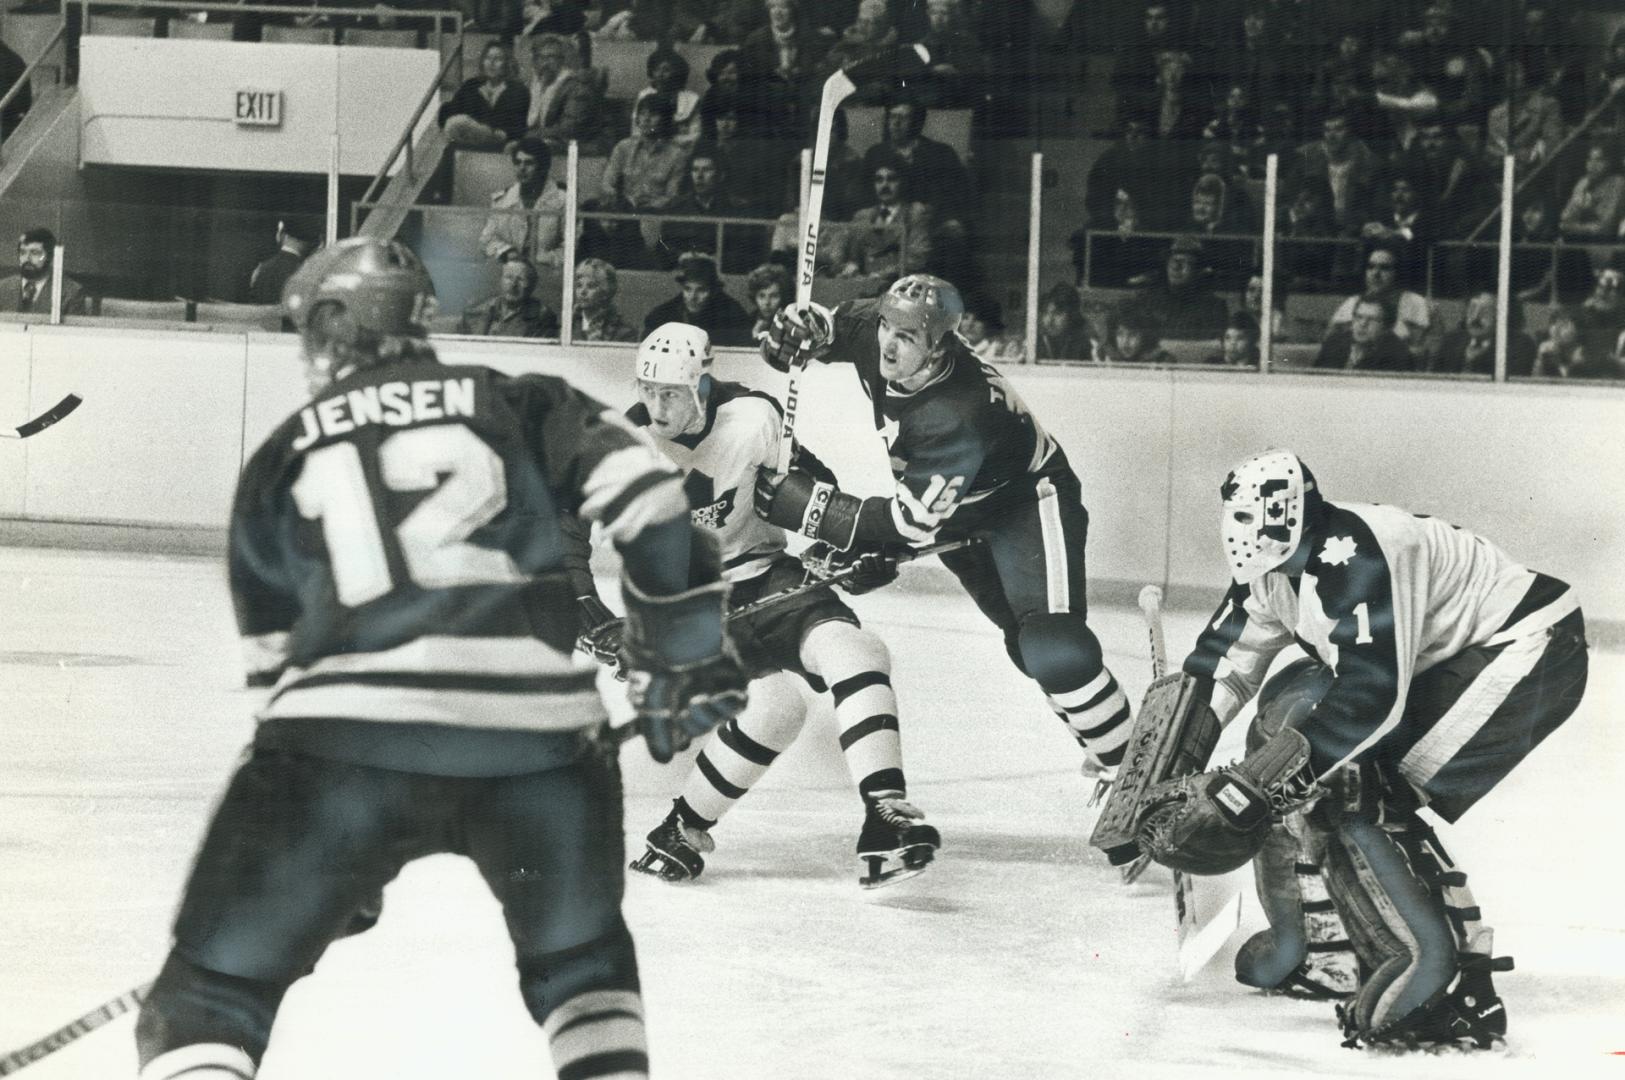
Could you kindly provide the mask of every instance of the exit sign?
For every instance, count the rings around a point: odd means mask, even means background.
[[[234,96],[234,120],[237,125],[276,127],[282,125],[282,91],[276,90],[236,89]]]

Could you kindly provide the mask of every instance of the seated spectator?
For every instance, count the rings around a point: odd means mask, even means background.
[[[680,144],[691,145],[701,137],[700,97],[695,92],[685,89],[691,72],[690,62],[668,44],[662,44],[652,51],[646,61],[646,73],[650,83],[638,91],[634,104],[634,115],[637,102],[652,94],[661,93],[671,96],[675,102],[674,123],[676,129],[675,138]],[[634,120],[630,134],[636,134],[636,121]]]
[[[1151,129],[1154,137],[1177,144],[1200,139],[1211,106],[1197,80],[1191,76],[1192,54],[1184,50],[1170,49],[1157,54],[1155,87],[1143,107],[1148,107],[1152,117]]]
[[[1309,179],[1324,180],[1331,195],[1331,214],[1337,236],[1355,237],[1367,220],[1376,188],[1380,163],[1375,153],[1352,133],[1350,115],[1347,111],[1332,111],[1322,121],[1322,134],[1319,140],[1301,146],[1294,154],[1286,185],[1289,190],[1301,190]],[[1333,276],[1342,277],[1346,269],[1345,262],[1351,255],[1333,259]]]
[[[537,265],[562,266],[563,222],[568,199],[563,189],[548,182],[552,156],[545,142],[528,134],[512,145],[510,156],[515,174],[514,184],[490,196],[491,213],[481,233],[481,245],[488,257],[500,261],[519,259]]]
[[[573,35],[583,31],[586,24],[585,0],[525,0],[519,7],[519,19],[516,25],[510,25],[520,39],[527,39],[546,34]]]
[[[0,311],[50,315],[52,308],[53,275],[57,246],[56,236],[48,229],[40,227],[26,230],[19,238],[18,247],[19,274],[0,280]],[[61,292],[61,314],[82,315],[86,309],[86,298],[80,284],[64,275]]]
[[[1372,79],[1374,87],[1374,102],[1378,116],[1378,129],[1366,134],[1372,148],[1381,156],[1390,158],[1400,155],[1414,143],[1419,121],[1440,115],[1440,100],[1434,87],[1421,80],[1409,60],[1397,52],[1380,52],[1372,58]]]
[[[765,9],[768,21],[745,37],[741,48],[741,89],[747,101],[746,136],[801,143],[813,117],[824,73],[830,40],[816,30],[799,0],[767,0]]]
[[[458,333],[479,336],[527,338],[555,338],[559,336],[560,323],[556,312],[541,303],[533,294],[539,278],[536,267],[522,258],[513,258],[502,264],[500,290],[496,295],[468,306],[459,319]]]
[[[1126,308],[1117,313],[1110,338],[1101,351],[1106,362],[1122,363],[1172,364],[1176,361],[1161,345],[1161,325],[1154,313],[1145,309]]]
[[[1160,280],[1145,288],[1124,303],[1124,309],[1146,313],[1158,328],[1159,336],[1180,340],[1210,341],[1219,337],[1228,321],[1228,308],[1224,301],[1209,289],[1202,280],[1203,248],[1200,242],[1184,236],[1171,243]]]
[[[603,177],[599,200],[603,207],[641,212],[663,211],[678,197],[687,172],[688,150],[676,141],[675,102],[671,95],[658,93],[641,97],[634,107],[634,133],[616,144],[610,155]]]
[[[1551,314],[1546,333],[1537,348],[1536,358],[1531,374],[1536,377],[1567,378],[1577,371],[1586,369],[1595,358],[1587,356],[1587,347],[1582,331],[1584,316],[1574,308],[1561,308]]]
[[[1569,369],[1566,377],[1578,379],[1605,380],[1618,380],[1625,379],[1625,332],[1621,332],[1610,351],[1592,356],[1579,366]]]
[[[718,232],[723,232],[724,249],[720,257],[727,272],[739,272],[759,262],[766,249],[766,236],[764,230],[689,222],[661,223],[659,241],[663,261],[667,267],[675,266],[680,254],[695,251],[718,257]],[[695,147],[688,166],[689,177],[684,192],[666,209],[669,214],[713,217],[742,217],[750,212],[744,200],[736,195],[724,162],[715,145],[702,142]]]
[[[604,5],[604,20],[596,35],[607,40],[632,41],[707,41],[710,35],[708,20],[710,5],[696,0],[614,0]]]
[[[280,304],[284,285],[317,245],[321,230],[315,220],[292,218],[278,221],[275,239],[278,246],[275,252],[255,266],[248,279],[246,296],[247,302],[262,305]]]
[[[1020,340],[1006,337],[1001,308],[997,301],[973,292],[967,300],[967,308],[960,322],[958,333],[976,356],[987,363],[1021,363],[1025,357],[1024,345]]]
[[[1611,355],[1617,336],[1625,327],[1625,276],[1618,268],[1608,267],[1596,272],[1595,285],[1591,294],[1582,304],[1580,329],[1584,337],[1588,356],[1595,358]]]
[[[1183,211],[1180,192],[1176,186],[1181,171],[1174,168],[1169,148],[1151,139],[1149,119],[1138,113],[1128,113],[1121,119],[1121,136],[1103,151],[1089,170],[1084,193],[1085,226],[1095,230],[1108,230],[1121,223],[1114,209],[1115,201],[1125,195],[1133,203],[1138,228],[1155,232],[1173,225]]]
[[[1513,229],[1514,246],[1511,255],[1511,290],[1520,300],[1544,302],[1552,299],[1558,276],[1554,271],[1557,262],[1553,251],[1544,245],[1555,245],[1560,239],[1557,230],[1557,216],[1548,200],[1537,193],[1523,202]],[[1482,268],[1478,279],[1485,282],[1494,281],[1496,253],[1488,248],[1472,252]],[[1571,290],[1567,296],[1559,295],[1566,300],[1578,299]]]
[[[1037,361],[1056,360],[1090,360],[1094,358],[1094,342],[1083,314],[1078,289],[1063,282],[1055,285],[1044,294],[1040,307],[1035,357]]]
[[[439,107],[439,122],[450,144],[475,149],[500,149],[526,131],[530,100],[529,90],[512,77],[511,57],[507,47],[493,40],[483,50],[481,56],[481,76],[466,80],[451,98]]]
[[[1391,241],[1379,241],[1368,249],[1365,273],[1365,292],[1348,297],[1332,315],[1327,327],[1328,335],[1352,323],[1357,304],[1368,298],[1379,298],[1395,307],[1398,321],[1391,328],[1398,338],[1419,355],[1425,350],[1433,324],[1432,305],[1419,294],[1401,288],[1398,283],[1400,266],[1398,253]]]
[[[1488,292],[1480,292],[1469,299],[1461,326],[1448,332],[1443,339],[1438,357],[1432,369],[1437,372],[1457,374],[1493,374],[1495,369],[1496,297]],[[1536,356],[1536,344],[1523,330],[1523,306],[1515,301],[1508,311],[1507,344],[1507,374],[1512,377],[1525,377],[1531,374]]]
[[[1232,314],[1220,340],[1218,352],[1205,359],[1208,364],[1236,367],[1258,368],[1260,358],[1260,327],[1256,318],[1244,311],[1239,311]]]
[[[1088,287],[1117,287],[1141,279],[1157,265],[1164,243],[1158,239],[1137,234],[1148,226],[1143,225],[1135,198],[1126,190],[1119,190],[1112,207],[1111,220],[1104,226],[1098,226],[1092,231],[1080,230],[1072,235],[1073,262],[1079,284]]]
[[[1615,92],[1625,88],[1625,25],[1619,25],[1612,34],[1606,56],[1597,74],[1590,93],[1589,107],[1598,107],[1612,97],[1615,105],[1601,119],[1600,126],[1612,130],[1616,137],[1625,136],[1625,92],[1615,96]]]
[[[707,255],[692,253],[681,257],[675,277],[680,286],[680,293],[652,309],[644,320],[644,334],[667,322],[680,322],[700,327],[708,332],[714,346],[748,346],[752,344],[752,319],[739,302],[725,292],[715,261]]]
[[[898,164],[902,171],[904,184],[911,197],[930,208],[939,233],[966,234],[975,194],[969,173],[952,147],[922,135],[928,114],[924,107],[908,100],[888,104],[885,111],[885,138],[865,154],[866,175],[873,176],[877,163],[883,159]]]
[[[1306,120],[1317,126],[1323,117],[1346,108],[1348,103],[1371,93],[1369,58],[1366,33],[1357,27],[1349,27],[1337,36],[1334,53],[1324,58],[1317,66],[1310,89]]]
[[[897,44],[898,38],[886,0],[861,0],[856,18],[829,50],[825,63],[828,68],[843,68],[878,55]]]
[[[574,277],[574,299],[572,319],[572,340],[576,343],[611,342],[636,342],[639,338],[636,328],[628,323],[614,303],[618,290],[618,276],[613,266],[599,258],[587,258],[578,263]]]
[[[1560,218],[1560,229],[1566,241],[1586,243],[1611,242],[1617,238],[1622,215],[1625,211],[1625,176],[1621,176],[1619,156],[1611,145],[1599,143],[1589,147],[1585,161],[1584,174],[1577,180]]]
[[[1396,173],[1388,179],[1386,206],[1381,214],[1373,214],[1361,229],[1361,237],[1367,241],[1383,242],[1394,252],[1403,284],[1413,284],[1421,268],[1425,266],[1429,247],[1437,236],[1437,224],[1422,204],[1416,181],[1405,173]]]
[[[905,181],[905,164],[895,156],[882,155],[869,158],[873,165],[874,205],[858,210],[831,248],[831,260],[839,277],[869,277],[878,279],[877,285],[884,285],[904,274],[924,271],[932,255],[932,213],[927,206],[911,198]]]
[[[8,103],[0,119],[0,142],[9,137],[22,121],[32,104],[31,86],[25,84],[19,89],[16,97]],[[4,97],[21,78],[27,67],[26,62],[4,42],[0,40],[0,97]]]
[[[1277,216],[1278,256],[1281,273],[1297,289],[1320,289],[1330,285],[1337,246],[1323,241],[1337,237],[1338,231],[1333,212],[1331,190],[1324,176],[1303,176],[1291,194],[1285,213]]]
[[[562,153],[571,139],[583,144],[595,143],[603,129],[604,109],[600,84],[585,65],[576,39],[560,35],[544,35],[531,40],[534,76],[529,89],[530,103],[526,118],[526,132],[540,138],[555,152]]]
[[[1464,238],[1494,206],[1496,193],[1482,162],[1467,151],[1459,139],[1453,138],[1445,122],[1436,116],[1418,122],[1416,141],[1400,160],[1400,171],[1413,179],[1421,195],[1423,208],[1436,223],[1438,237],[1449,239]]]
[[[1459,24],[1456,10],[1442,0],[1431,4],[1424,10],[1421,29],[1402,34],[1399,45],[1416,73],[1418,82],[1431,90],[1437,102],[1434,114],[1448,124],[1467,118],[1478,119],[1485,111],[1487,87],[1486,54],[1480,52],[1472,38]]]
[[[768,333],[775,315],[782,310],[793,294],[793,285],[789,270],[781,264],[769,262],[760,265],[751,271],[747,279],[747,289],[754,308],[754,322],[751,333],[753,340],[760,341]]]
[[[1254,241],[1228,238],[1256,232],[1243,192],[1235,188],[1218,175],[1207,173],[1198,178],[1191,192],[1189,218],[1178,230],[1201,237],[1214,284],[1222,288],[1234,288],[1245,280],[1253,262]]]
[[[1509,97],[1489,111],[1486,136],[1486,151],[1496,166],[1508,153],[1516,157],[1520,170],[1542,163],[1556,148],[1565,134],[1559,104],[1544,86],[1526,84],[1524,63],[1515,55],[1506,62],[1505,83]]]
[[[1220,123],[1230,130],[1223,137],[1228,139],[1238,131],[1237,124],[1256,129],[1255,104],[1273,101],[1279,97],[1285,80],[1285,65],[1291,51],[1283,50],[1271,25],[1269,6],[1261,0],[1250,0],[1240,21],[1220,30],[1229,40],[1222,43],[1215,65],[1231,82],[1230,90],[1241,89],[1246,105],[1244,109],[1221,108]]]
[[[962,0],[926,0],[928,29],[919,40],[929,51],[932,75],[925,88],[926,104],[936,107],[955,108],[971,108],[981,101],[988,67],[983,46],[968,26]]]
[[[1355,298],[1352,321],[1336,326],[1322,344],[1314,365],[1318,369],[1357,370],[1390,372],[1416,370],[1411,352],[1395,333],[1398,308],[1391,297],[1371,295]]]

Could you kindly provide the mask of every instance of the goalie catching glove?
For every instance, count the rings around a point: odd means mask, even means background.
[[[896,580],[899,575],[899,556],[881,550],[841,551],[821,541],[813,544],[802,553],[801,560],[806,569],[817,578],[826,579],[843,574],[847,575],[834,582],[837,586],[852,595],[860,595],[885,586]]]
[[[647,597],[628,581],[623,592],[628,614],[620,654],[638,727],[654,760],[665,764],[697,738],[741,712],[745,704],[747,681],[723,628],[729,587],[724,583],[713,583],[668,596]]]
[[[814,357],[828,348],[834,337],[833,313],[828,308],[809,302],[804,308],[787,307],[775,314],[761,344],[761,355],[769,365],[779,371],[788,371],[801,352]]]
[[[1295,728],[1284,728],[1239,763],[1218,769],[1163,781],[1148,791],[1136,828],[1136,841],[1154,860],[1173,869],[1199,875],[1222,875],[1247,863],[1262,849],[1273,823],[1312,800],[1319,792],[1309,765],[1310,746],[1306,738]]]

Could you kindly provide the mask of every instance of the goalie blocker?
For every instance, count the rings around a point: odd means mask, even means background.
[[[1130,732],[1125,755],[1089,842],[1105,853],[1113,866],[1129,863],[1140,855],[1139,834],[1141,821],[1160,783],[1202,771],[1217,742],[1220,727],[1196,678],[1181,672],[1158,678],[1148,688]]]

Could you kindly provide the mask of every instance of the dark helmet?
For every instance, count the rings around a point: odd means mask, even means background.
[[[892,324],[918,329],[922,333],[926,347],[935,349],[948,333],[957,329],[966,310],[965,304],[957,288],[941,278],[924,274],[911,274],[898,279],[880,299],[880,313]]]
[[[302,334],[308,329],[312,314],[324,304],[337,304],[357,334],[378,339],[389,337],[425,337],[435,306],[434,284],[416,254],[398,242],[361,237],[341,241],[313,253],[288,280],[282,293],[284,311]]]

